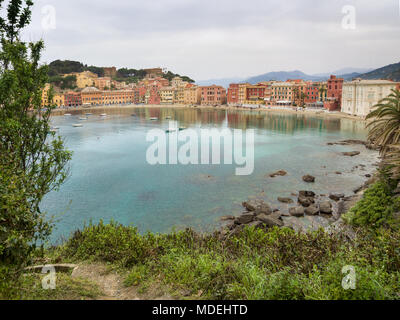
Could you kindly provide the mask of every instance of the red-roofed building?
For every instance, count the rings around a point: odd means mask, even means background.
[[[213,86],[204,86],[200,87],[201,97],[201,105],[205,105],[212,106],[222,105],[226,103],[226,89],[221,86],[211,85]]]
[[[230,104],[238,104],[239,102],[239,84],[230,84],[227,95],[227,103]]]

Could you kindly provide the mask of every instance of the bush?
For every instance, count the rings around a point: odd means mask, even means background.
[[[382,227],[395,226],[394,214],[400,210],[400,198],[393,198],[391,189],[385,182],[377,182],[368,189],[366,191],[361,201],[358,202],[355,207],[350,210],[344,217],[346,222],[357,227],[364,227],[366,226],[375,230]]]

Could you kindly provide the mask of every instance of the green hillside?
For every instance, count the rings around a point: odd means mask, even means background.
[[[398,63],[389,65],[375,70],[361,75],[360,78],[365,79],[385,79],[389,80],[390,79],[396,81],[400,81],[400,62]]]

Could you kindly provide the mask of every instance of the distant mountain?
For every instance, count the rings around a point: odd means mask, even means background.
[[[389,80],[390,79],[396,81],[400,81],[400,61],[399,63],[391,64],[386,66],[367,73],[365,73],[359,76],[360,78],[365,79],[385,79]]]
[[[273,81],[271,80],[280,81],[286,81],[290,79],[300,79],[312,81],[321,81],[328,77],[321,77],[309,75],[297,70],[293,71],[289,71],[271,72],[250,78],[245,81],[248,82],[252,84],[255,84],[264,81]]]
[[[357,74],[357,75],[366,73],[371,71],[375,69],[371,68],[355,68],[349,67],[351,68],[343,68],[332,72],[326,73],[315,74],[312,76],[321,77],[325,77],[329,78],[331,74],[332,75],[344,75]]]
[[[232,83],[240,83],[245,81],[247,79],[243,78],[220,78],[222,79],[217,79],[201,80],[196,82],[197,85],[202,86],[207,86],[215,84],[216,85],[222,86],[226,88]]]

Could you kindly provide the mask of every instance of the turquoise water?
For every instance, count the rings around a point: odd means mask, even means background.
[[[68,117],[57,116],[52,119],[53,125],[60,128],[59,133],[65,140],[68,148],[74,152],[70,167],[70,176],[59,192],[50,193],[42,203],[42,209],[56,217],[57,221],[52,240],[56,242],[67,237],[76,229],[91,221],[97,222],[101,219],[108,221],[112,219],[124,224],[137,226],[141,232],[149,231],[164,232],[189,226],[205,231],[218,227],[221,216],[242,213],[241,202],[253,198],[261,198],[281,208],[287,205],[281,205],[276,200],[278,196],[290,196],[292,192],[309,188],[320,193],[341,192],[349,194],[365,180],[365,174],[371,171],[376,160],[376,153],[367,150],[362,146],[328,146],[326,142],[333,142],[343,139],[366,139],[366,133],[363,123],[347,119],[326,119],[298,114],[267,114],[249,111],[234,111],[170,108],[139,108],[123,111],[106,111],[109,115],[104,119],[93,113],[87,121],[81,121],[83,128],[73,128],[72,124],[80,122],[81,113]],[[146,141],[146,134],[151,129],[158,128],[167,129],[170,120],[149,121],[150,116],[165,119],[168,115],[180,125],[195,129],[210,128],[255,129],[255,170],[251,176],[235,176],[236,165],[165,165],[151,166],[146,161],[146,150],[152,144]],[[302,182],[301,177],[307,173],[317,177],[316,183],[311,186]],[[271,179],[267,175],[281,169],[287,170],[288,176]],[[341,156],[341,151],[362,151],[360,156],[352,158]],[[366,165],[366,171],[353,168],[360,164]],[[344,175],[337,175],[335,171],[342,171]],[[138,116],[132,117],[132,112]]]

